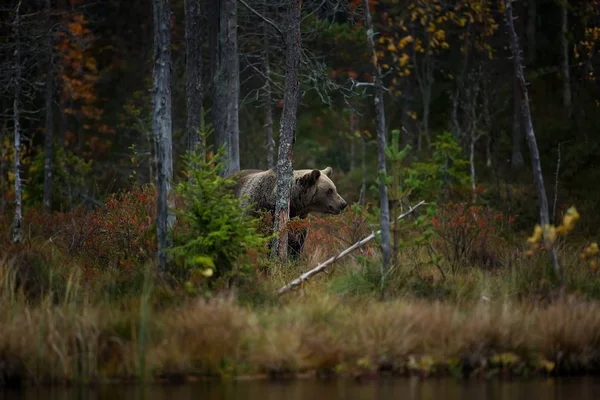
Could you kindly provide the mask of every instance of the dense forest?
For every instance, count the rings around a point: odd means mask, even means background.
[[[600,0],[293,0],[11,0],[0,6],[0,247],[0,321],[0,385],[13,381],[92,381],[110,377],[238,374],[336,370],[362,375],[394,360],[396,371],[429,373],[435,363],[443,370],[525,367],[543,373],[597,369],[598,353],[582,351],[600,342],[598,304],[600,294],[599,217],[596,200],[600,195],[600,77]],[[331,179],[349,207],[339,215],[289,219],[292,170],[332,168]],[[234,174],[245,169],[275,169],[277,202],[273,214],[251,219],[229,191]],[[288,260],[285,243],[298,232],[309,232],[300,256]],[[41,331],[47,346],[27,350],[23,344],[37,336],[23,331]],[[292,280],[321,263],[319,280]],[[339,253],[373,233],[371,238],[338,257]],[[348,318],[360,306],[368,310],[359,318]],[[368,326],[382,326],[382,336],[363,329]],[[435,334],[454,339],[444,348]],[[580,324],[578,334],[568,331],[575,321]],[[360,339],[339,333],[361,331]],[[63,337],[56,336],[57,325],[66,329]]]

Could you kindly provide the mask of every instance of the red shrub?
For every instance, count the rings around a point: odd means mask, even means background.
[[[99,270],[110,268],[118,268],[124,270],[130,270],[151,258],[156,253],[156,244],[153,226],[156,213],[155,189],[149,187],[136,187],[130,191],[113,195],[100,207],[93,211],[77,208],[71,211],[48,214],[29,209],[24,217],[27,232],[33,237],[49,238],[68,254],[76,258],[86,269]]]
[[[438,208],[436,215],[432,220],[434,231],[440,239],[438,246],[446,259],[451,265],[453,270],[462,264],[475,263],[482,263],[486,264],[490,261],[484,258],[491,255],[490,238],[499,237],[505,229],[514,222],[514,217],[508,217],[488,207],[463,203],[451,203]]]
[[[341,251],[362,239],[370,234],[372,230],[368,222],[368,212],[366,208],[354,207],[349,207],[341,214],[318,217],[314,217],[306,220],[305,224],[308,224],[309,232],[306,242],[304,252],[309,253],[316,252],[318,248],[325,253],[325,257],[329,257],[337,254]],[[367,245],[362,249],[368,252],[371,246]]]

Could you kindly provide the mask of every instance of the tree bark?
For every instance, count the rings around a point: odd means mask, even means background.
[[[202,73],[202,19],[199,0],[184,0],[185,18],[185,34],[186,56],[186,85],[187,117],[186,126],[187,148],[189,152],[199,153],[203,151],[201,147],[202,142],[198,132],[202,129],[202,112],[203,96]]]
[[[51,14],[51,4],[50,0],[46,0],[46,5],[48,32],[47,44],[48,48],[48,60],[46,81],[45,104],[44,161],[44,180],[43,207],[46,212],[50,212],[52,208],[52,188],[53,148],[53,109],[54,87],[53,43],[52,36],[50,12]]]
[[[276,206],[274,220],[274,231],[277,235],[272,250],[272,257],[278,256],[283,263],[287,258],[287,246],[288,240],[287,225],[289,218],[290,197],[293,178],[293,145],[295,141],[296,127],[296,114],[300,96],[299,89],[299,74],[301,51],[301,34],[300,29],[302,0],[292,0],[289,7],[288,26],[286,38],[286,70],[284,88],[284,100],[277,166],[276,168],[277,182]]]
[[[22,190],[20,174],[20,154],[21,146],[20,115],[21,75],[21,59],[20,36],[20,9],[22,1],[19,0],[15,10],[14,31],[15,48],[14,53],[14,68],[15,72],[14,79],[15,84],[14,89],[13,112],[14,134],[14,178],[15,200],[15,209],[11,232],[11,238],[14,243],[22,242],[23,238],[22,217]]]
[[[213,122],[218,147],[224,146],[226,150],[224,176],[240,170],[239,149],[239,93],[240,89],[239,78],[239,64],[237,40],[237,0],[219,0],[219,18],[217,64],[215,87],[215,94],[213,106]]]
[[[571,109],[572,99],[570,79],[569,60],[569,41],[567,36],[568,32],[568,0],[563,0],[563,4],[561,6],[561,34],[560,38],[561,46],[561,72],[563,84],[563,104],[569,118],[571,115]]]
[[[263,31],[263,72],[265,79],[264,85],[265,95],[265,125],[267,156],[267,168],[272,170],[275,166],[274,156],[275,152],[275,144],[273,130],[272,92],[270,80],[270,62],[268,36],[268,24],[262,21]],[[267,5],[266,6],[266,0],[263,4],[263,10],[266,16]]]
[[[170,25],[170,11],[169,0],[153,0],[154,22],[154,49],[153,98],[153,130],[156,143],[157,155],[157,184],[158,188],[157,209],[158,262],[160,270],[165,272],[168,259],[166,251],[170,244],[168,232],[175,220],[169,207],[169,196],[173,174],[172,157],[172,132],[171,109],[171,48]]]
[[[522,64],[518,38],[514,27],[511,0],[505,0],[505,10],[507,27],[510,35],[510,46],[514,61],[521,97],[521,109],[524,122],[527,142],[530,150],[533,173],[533,177],[537,192],[539,201],[540,222],[544,232],[544,239],[547,244],[548,239],[545,228],[549,223],[549,213],[547,197],[545,189],[540,159],[530,111],[528,94]],[[554,270],[558,275],[559,269],[559,261],[555,246],[553,246],[551,251]]]
[[[524,164],[524,160],[522,152],[523,136],[522,118],[521,111],[522,102],[518,78],[518,74],[515,64],[513,74],[513,104],[512,127],[512,140],[511,163],[512,168],[521,168]],[[517,20],[517,27],[514,29],[518,39],[523,23]]]
[[[386,158],[385,154],[386,144],[385,119],[385,113],[383,99],[383,90],[381,74],[381,70],[378,61],[373,37],[374,35],[371,19],[368,0],[363,0],[365,25],[367,32],[367,38],[369,49],[371,53],[371,58],[376,96],[374,102],[376,113],[376,125],[378,148],[378,163],[377,161],[379,179],[380,211],[381,238],[382,262],[382,288],[388,271],[391,257],[390,239],[389,204],[387,186],[382,178],[387,175],[386,168]]]

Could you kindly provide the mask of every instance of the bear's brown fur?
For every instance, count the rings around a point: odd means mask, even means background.
[[[322,170],[311,169],[294,170],[290,202],[290,219],[296,217],[304,220],[310,213],[339,214],[346,208],[347,202],[338,194],[336,186],[330,178],[332,171],[331,166]],[[256,211],[266,211],[274,215],[276,200],[276,172],[270,169],[268,170],[242,170],[232,175],[236,182],[234,190],[236,197],[241,198],[244,204],[254,204]],[[290,235],[289,244],[292,251],[298,254],[303,246],[306,235],[306,230],[298,235]]]

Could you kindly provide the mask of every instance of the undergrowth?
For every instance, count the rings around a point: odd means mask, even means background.
[[[394,264],[382,287],[378,244],[376,239],[331,265],[328,273],[315,276],[299,289],[278,298],[275,290],[378,229],[376,213],[371,205],[350,207],[341,215],[294,221],[295,228],[308,228],[308,237],[301,258],[281,264],[254,253],[251,272],[229,284],[218,285],[210,293],[190,291],[184,279],[167,281],[156,272],[154,227],[155,193],[151,186],[140,186],[112,197],[97,209],[44,214],[31,209],[25,217],[27,238],[19,245],[1,237],[0,274],[0,385],[168,379],[179,380],[192,376],[223,378],[242,375],[284,376],[310,372],[323,376],[339,375],[355,377],[371,376],[383,373],[426,376],[446,375],[484,377],[498,375],[557,374],[577,372],[597,372],[600,364],[600,282],[597,244],[582,238],[565,210],[562,226],[569,226],[569,235],[557,236],[554,245],[561,259],[560,281],[547,272],[552,268],[548,254],[535,240],[538,230],[526,241],[531,232],[518,232],[513,217],[483,206],[472,206],[458,202],[434,206],[435,216],[428,225],[415,223],[430,211],[409,217],[397,226],[398,246]],[[7,233],[10,219],[3,215],[0,220],[2,231]],[[266,218],[255,229],[260,233],[268,232]]]

